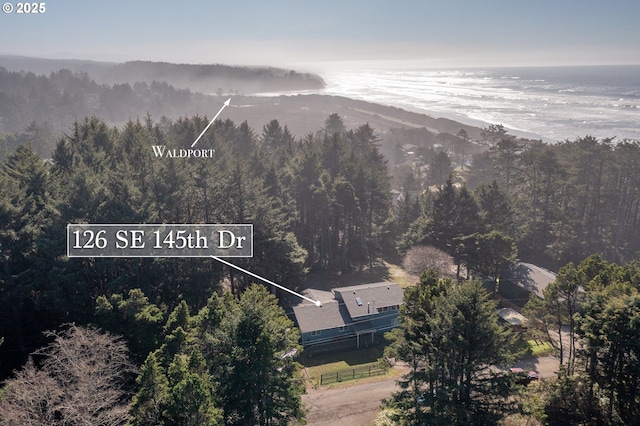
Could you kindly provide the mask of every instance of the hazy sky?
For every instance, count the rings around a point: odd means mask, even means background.
[[[273,65],[320,70],[329,67],[398,67],[415,66],[432,67],[593,64],[640,64],[640,0],[393,0],[334,1],[272,0],[180,1],[176,0],[128,1],[51,0],[45,2],[46,12],[40,15],[15,14],[16,2],[12,0],[13,14],[0,13],[0,54],[119,61],[139,59],[174,62]]]

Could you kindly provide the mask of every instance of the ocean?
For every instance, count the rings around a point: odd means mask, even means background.
[[[481,126],[489,124],[501,124],[513,134],[551,142],[574,139],[588,135],[601,139],[615,137],[614,142],[628,139],[640,141],[640,65],[627,66],[594,66],[420,70],[362,70],[332,72],[322,75],[328,85],[321,93],[348,97],[397,107],[438,117],[450,118],[463,123]]]

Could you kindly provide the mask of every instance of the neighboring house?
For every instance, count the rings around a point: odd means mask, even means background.
[[[520,307],[524,306],[532,293],[543,299],[543,292],[546,287],[556,279],[556,274],[548,270],[532,264],[526,263],[517,263],[500,276],[497,291],[503,298]],[[495,291],[495,283],[491,282],[485,282],[485,286],[491,291]]]
[[[399,309],[404,297],[402,289],[398,284],[387,282],[382,282],[348,287],[337,288],[332,291],[334,299],[329,301],[323,301],[321,308],[311,304],[305,304],[294,307],[294,316],[302,335],[302,343],[304,347],[347,340],[352,339],[355,347],[359,348],[363,345],[372,343],[376,333],[383,333],[397,326]]]

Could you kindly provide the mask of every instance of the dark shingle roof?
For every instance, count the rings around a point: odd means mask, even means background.
[[[303,304],[292,308],[301,333],[337,328],[352,324],[359,317],[375,314],[379,308],[398,306],[403,303],[403,290],[398,284],[387,282],[369,284],[333,289],[335,300],[323,301],[321,308],[311,304]],[[359,306],[355,299],[359,299],[363,303]]]
[[[556,279],[556,274],[548,270],[529,263],[522,263],[522,262],[515,265],[511,270],[511,274],[508,278],[516,283],[516,284],[530,292],[534,292],[538,297],[543,298],[543,292],[546,287]]]
[[[333,289],[337,299],[343,301],[351,318],[354,319],[358,317],[370,315],[376,313],[378,308],[397,306],[403,304],[403,293],[402,289],[398,284],[387,282],[376,283]],[[357,303],[359,299],[363,303]]]
[[[303,333],[314,331],[330,329],[344,326],[351,323],[347,309],[336,300],[323,303],[320,308],[313,304],[306,304],[297,306],[293,308],[299,329]]]

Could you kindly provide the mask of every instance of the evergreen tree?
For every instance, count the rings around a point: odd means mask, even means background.
[[[433,345],[433,328],[437,302],[445,296],[451,285],[450,281],[440,280],[433,269],[427,269],[420,275],[420,280],[416,286],[407,288],[405,295],[405,303],[401,306],[399,321],[400,327],[386,334],[385,338],[391,341],[391,345],[385,350],[385,354],[409,363],[410,371],[398,383],[402,391],[393,395],[393,405],[401,410],[403,424],[423,424],[426,420],[424,405],[428,405],[431,409],[435,408],[436,400],[431,397],[436,390],[436,380],[438,373],[437,355]]]
[[[166,409],[164,415],[166,424],[176,424],[193,426],[208,425],[222,425],[222,413],[215,405],[213,394],[213,387],[206,369],[205,361],[197,347],[189,357],[183,354],[176,354],[168,369],[168,379],[169,395]]]
[[[162,325],[164,318],[162,310],[155,305],[150,303],[148,299],[140,289],[131,289],[128,293],[128,297],[124,298],[122,294],[116,293],[109,296],[101,295],[96,300],[96,319],[98,324],[111,332],[125,337],[133,357],[141,361],[152,351],[158,348],[162,337]]]
[[[455,237],[459,236],[456,207],[457,197],[456,189],[454,185],[451,175],[443,187],[440,187],[434,198],[431,210],[432,225],[432,238],[434,246],[448,253],[451,253],[452,244]]]
[[[449,400],[461,410],[458,414],[464,416],[458,420],[468,421],[473,417],[472,412],[481,408],[483,404],[477,402],[491,398],[491,394],[486,394],[485,384],[481,379],[481,375],[486,367],[507,361],[510,355],[509,348],[510,332],[498,324],[495,302],[489,300],[486,290],[477,282],[470,282],[454,287],[438,307],[438,313],[434,328],[436,339],[436,347],[443,358],[442,363],[446,372],[442,381],[443,390],[448,394]]]
[[[488,366],[506,362],[510,359],[509,344],[511,338],[509,331],[498,325],[494,302],[490,301],[485,289],[478,282],[467,282],[446,288],[446,293],[436,286],[437,280],[434,273],[427,272],[422,283],[407,294],[406,306],[400,312],[401,331],[393,332],[396,338],[395,353],[410,364],[411,370],[399,383],[404,390],[395,394],[391,406],[398,408],[400,424],[493,424],[501,415],[500,409],[504,395],[496,382],[482,379]]]
[[[517,255],[517,250],[513,240],[509,237],[497,231],[492,231],[486,234],[478,234],[474,235],[476,250],[470,261],[470,265],[473,269],[490,278],[496,279],[510,266],[515,262]]]
[[[151,352],[148,356],[141,368],[140,373],[136,381],[138,389],[137,393],[133,396],[130,413],[131,417],[131,424],[136,426],[151,425],[162,425],[164,422],[164,412],[170,397],[169,392],[169,384],[163,368],[158,362],[154,352]]]
[[[498,178],[508,194],[512,193],[513,187],[513,179],[516,173],[520,152],[520,147],[514,137],[501,137],[497,143],[489,149],[490,157]]]
[[[452,173],[452,165],[451,160],[447,154],[447,153],[443,151],[439,151],[432,156],[430,163],[429,183],[432,185],[443,185]]]
[[[245,291],[238,302],[238,309],[236,315],[224,317],[220,328],[227,336],[221,343],[227,342],[231,347],[223,346],[218,349],[224,359],[219,379],[220,387],[219,393],[227,424],[284,425],[294,419],[302,418],[304,414],[299,396],[304,390],[304,386],[298,374],[299,365],[292,360],[293,356],[301,350],[298,344],[299,333],[277,305],[276,299],[261,286],[254,285]]]
[[[279,148],[283,146],[287,143],[285,131],[284,130],[277,119],[274,119],[264,126],[261,138],[261,144],[267,149],[275,149]]]
[[[335,133],[342,134],[346,132],[346,128],[343,119],[336,113],[331,113],[327,118],[324,123],[324,130],[326,134],[330,136]]]
[[[515,237],[515,229],[514,212],[511,206],[510,201],[507,195],[501,188],[495,180],[490,184],[485,184],[476,189],[476,193],[479,200],[482,218],[487,231],[499,231],[513,238]]]

